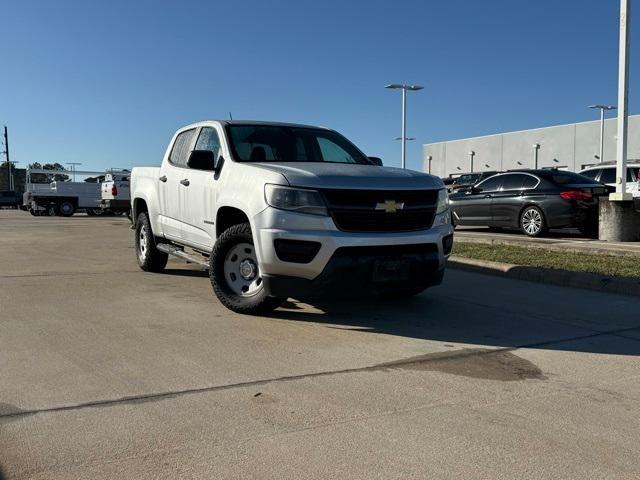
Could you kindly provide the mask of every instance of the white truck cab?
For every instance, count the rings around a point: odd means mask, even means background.
[[[364,292],[396,296],[409,296],[441,283],[447,258],[452,248],[453,234],[446,190],[440,178],[414,171],[383,167],[379,159],[366,156],[343,136],[330,129],[294,124],[245,121],[206,121],[180,128],[172,138],[160,167],[135,167],[131,175],[131,197],[137,257],[140,267],[147,271],[163,271],[169,254],[200,263],[208,268],[214,292],[225,306],[237,312],[257,313],[275,309],[286,297],[303,298],[338,293],[352,295]]]

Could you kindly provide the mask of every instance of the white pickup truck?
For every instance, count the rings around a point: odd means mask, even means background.
[[[446,190],[440,178],[414,171],[383,167],[380,159],[366,156],[343,136],[330,129],[293,124],[241,121],[207,121],[180,128],[171,140],[160,167],[135,167],[131,175],[131,195],[137,262],[144,271],[160,272],[165,268],[169,254],[207,267],[214,292],[226,307],[237,312],[254,314],[275,309],[288,297],[304,298],[337,294],[354,296],[366,293],[397,297],[411,296],[442,282],[446,261],[452,249],[453,231]]]
[[[100,206],[103,211],[121,214],[129,212],[131,207],[130,192],[130,172],[115,173],[111,172],[106,174],[104,180],[101,184],[101,197]]]

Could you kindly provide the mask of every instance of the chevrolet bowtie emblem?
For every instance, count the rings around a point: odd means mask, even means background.
[[[386,201],[377,203],[375,209],[378,210],[382,210],[388,213],[394,213],[404,208],[404,202],[397,202],[394,200],[384,200]]]

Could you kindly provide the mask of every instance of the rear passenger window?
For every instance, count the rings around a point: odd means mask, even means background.
[[[195,148],[197,150],[208,150],[214,152],[214,158],[217,158],[219,156],[220,144],[219,138],[217,132],[214,128],[210,127],[203,127],[199,135]]]
[[[615,168],[607,168],[602,170],[602,174],[599,181],[602,183],[606,184],[615,183],[615,180],[616,172]]]
[[[522,189],[530,189],[534,188],[538,185],[539,181],[538,179],[532,176],[528,175],[523,175],[523,180]]]
[[[502,183],[502,176],[494,176],[478,184],[477,187],[483,191],[495,191],[499,190]]]
[[[169,157],[169,161],[173,164],[180,167],[185,167],[188,159],[190,146],[191,146],[195,132],[195,129],[191,129],[180,133],[176,138]]]
[[[518,190],[522,189],[522,186],[525,176],[520,174],[510,174],[502,176],[502,191],[513,190]]]

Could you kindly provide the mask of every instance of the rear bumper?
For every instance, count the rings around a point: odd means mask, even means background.
[[[100,204],[101,208],[116,210],[129,210],[131,207],[130,200],[106,199],[102,199]]]
[[[550,228],[576,227],[583,227],[598,221],[598,203],[588,205],[566,202],[566,204],[559,204],[547,209],[546,216],[547,223]]]

